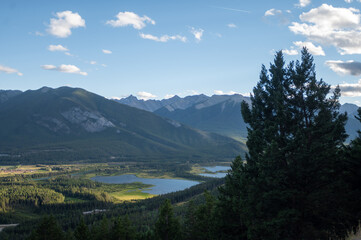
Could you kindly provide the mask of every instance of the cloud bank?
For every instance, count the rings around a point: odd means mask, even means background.
[[[295,5],[297,6],[300,7],[305,7],[311,3],[311,0],[299,0],[299,3]]]
[[[147,23],[149,23],[153,25],[155,25],[155,21],[150,18],[149,17],[144,15],[145,16],[141,17],[133,12],[119,12],[116,16],[116,20],[110,20],[105,23],[114,27],[120,27],[131,26],[134,28],[139,30],[145,27]]]
[[[155,41],[160,42],[168,42],[170,40],[179,40],[183,42],[186,42],[187,40],[187,38],[183,36],[177,35],[170,36],[168,35],[163,35],[159,37],[149,34],[139,33],[141,34],[139,34],[141,38]]]
[[[66,73],[77,74],[85,76],[89,75],[85,72],[82,72],[77,66],[73,65],[67,65],[63,64],[57,67],[53,65],[42,65],[41,68],[45,70],[50,70],[62,72]]]
[[[325,56],[325,52],[323,50],[321,46],[316,46],[311,42],[307,42],[297,41],[292,43],[294,44],[294,45],[300,48],[306,47],[308,50],[312,55],[318,55]]]
[[[294,55],[298,55],[298,52],[295,48],[294,50],[291,46],[291,49],[286,49],[282,50],[283,53],[287,55],[292,55],[290,56]]]
[[[102,49],[102,52],[105,54],[112,54],[112,51],[104,49]]]
[[[353,83],[344,83],[339,85],[339,86],[341,90],[341,94],[342,96],[351,97],[360,97],[361,95],[361,78],[357,83],[351,84]]]
[[[308,12],[304,12],[300,16],[301,23],[297,22],[294,22],[288,27],[293,33],[305,36],[310,40],[325,45],[331,45],[337,48],[341,55],[350,54],[361,54],[361,35],[360,12],[358,9],[350,8],[337,8],[327,4],[322,4],[320,7],[312,9]]]
[[[350,75],[357,76],[361,75],[361,62],[353,61],[354,60],[346,61],[346,62],[338,60],[339,61],[329,60],[331,61],[326,61],[326,65],[327,65],[335,72],[339,74]]]
[[[51,18],[50,21],[49,28],[48,26],[47,32],[54,36],[61,38],[64,38],[68,37],[72,34],[71,30],[72,28],[85,27],[85,21],[78,13],[74,13],[71,11],[64,11],[62,12],[57,12],[56,15],[57,18]]]
[[[12,74],[14,73],[18,75],[19,76],[23,76],[23,74],[16,69],[1,65],[0,66],[0,72],[3,72],[8,74]]]
[[[49,45],[48,48],[49,51],[68,51],[70,50],[65,47],[59,44],[60,45]]]
[[[156,98],[157,96],[148,92],[142,91],[137,93],[137,97],[140,99],[147,100]]]

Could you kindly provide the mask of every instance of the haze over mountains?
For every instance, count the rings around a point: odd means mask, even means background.
[[[145,101],[132,96],[115,101],[134,107],[153,112],[160,116],[168,118],[205,131],[213,132],[234,138],[243,142],[247,139],[247,127],[243,120],[240,110],[240,104],[243,100],[250,103],[250,98],[239,94],[229,95],[219,95],[207,96],[202,94],[200,95],[195,95],[182,98],[175,96],[173,98],[161,100],[149,100]],[[341,106],[340,112],[347,112],[348,116],[348,120],[345,127],[346,131],[349,136],[348,141],[354,139],[357,135],[357,130],[361,129],[361,124],[356,118],[358,105],[346,103]]]
[[[214,157],[213,158],[227,157],[232,158],[237,155],[243,154],[245,149],[244,145],[228,137],[191,128],[181,123],[161,117],[150,112],[120,104],[82,89],[65,87],[54,89],[44,87],[38,90],[22,92],[14,91],[0,91],[0,154],[18,155],[31,159],[37,157],[41,159],[49,157],[49,161],[53,159],[66,159],[123,158],[128,159],[141,158],[146,159],[165,158],[183,160]]]

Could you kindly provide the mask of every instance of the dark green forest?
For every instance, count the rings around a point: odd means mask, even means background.
[[[312,55],[304,47],[300,60],[286,64],[281,51],[277,52],[269,68],[262,66],[259,81],[253,90],[250,105],[243,101],[240,107],[244,121],[248,124],[247,153],[245,158],[236,157],[233,161],[226,177],[221,179],[211,179],[189,174],[189,166],[185,164],[159,164],[156,168],[168,168],[175,172],[175,176],[199,180],[203,182],[186,190],[137,201],[120,203],[113,203],[110,196],[94,191],[99,183],[63,176],[37,184],[13,177],[1,178],[0,201],[0,223],[16,223],[22,216],[16,214],[10,209],[32,209],[33,218],[28,218],[17,227],[4,229],[0,234],[0,239],[85,239],[97,240],[104,239],[180,239],[199,240],[226,239],[251,240],[277,240],[344,239],[354,232],[358,231],[361,218],[361,131],[358,131],[358,137],[346,145],[345,123],[348,115],[339,113],[341,93],[339,87],[333,88],[321,79],[317,79]],[[96,214],[82,214],[90,209],[101,210]],[[78,199],[76,202],[65,202],[65,196]],[[359,107],[357,119],[361,122],[361,109]]]

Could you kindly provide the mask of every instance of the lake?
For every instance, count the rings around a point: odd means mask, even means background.
[[[171,192],[180,191],[198,184],[200,183],[196,181],[176,179],[162,179],[140,178],[134,175],[126,174],[127,175],[111,176],[99,176],[93,177],[90,179],[98,182],[114,184],[119,184],[139,182],[146,184],[154,185],[154,186],[142,191],[143,192],[157,195],[162,194],[170,193]]]
[[[232,168],[229,167],[231,166],[209,166],[205,167],[205,166],[201,168],[203,168],[213,173],[204,173],[198,174],[205,177],[207,177],[222,178],[226,176],[227,174],[228,173],[223,171],[227,171]]]

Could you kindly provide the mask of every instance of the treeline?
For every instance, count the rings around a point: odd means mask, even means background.
[[[70,228],[64,231],[54,216],[52,215],[44,217],[38,224],[27,239],[32,240],[48,239],[67,240],[103,240],[107,239],[111,240],[126,239],[130,240],[161,239],[217,239],[216,236],[219,236],[214,219],[214,215],[216,211],[216,200],[207,190],[205,193],[205,202],[197,205],[191,200],[187,205],[186,215],[182,218],[175,216],[171,203],[169,199],[165,199],[160,207],[153,224],[149,226],[143,231],[137,231],[139,223],[130,220],[128,216],[107,218],[106,215],[102,215],[100,220],[88,225],[82,216],[77,225],[72,229]]]
[[[196,205],[204,202],[203,198],[199,197],[205,190],[213,192],[224,183],[224,179],[208,179],[209,181],[196,185],[188,189],[139,201],[133,202],[126,202],[119,204],[115,204],[108,202],[93,200],[89,200],[85,202],[53,204],[49,204],[40,206],[34,209],[34,214],[42,216],[53,215],[60,227],[65,233],[74,230],[80,222],[81,217],[84,212],[90,211],[95,209],[106,210],[100,214],[94,214],[84,215],[84,221],[90,230],[105,218],[109,220],[109,226],[119,218],[119,216],[124,216],[128,215],[131,222],[131,226],[138,232],[144,233],[153,228],[157,218],[157,213],[160,206],[166,199],[170,199],[174,204],[186,202],[193,198]],[[6,229],[0,234],[0,238],[17,239],[25,239],[38,224],[39,220],[33,220],[21,221],[19,226],[15,228]],[[0,223],[19,223],[19,219],[10,212],[6,214],[0,214]],[[183,219],[186,205],[183,204],[176,208],[176,215]],[[69,179],[69,183],[73,182],[74,186],[80,182],[87,181],[80,179]],[[95,185],[102,184],[94,182]],[[29,210],[31,206],[27,206]]]
[[[21,205],[34,206],[46,205],[47,204],[63,203],[65,198],[62,194],[50,189],[42,188],[38,187],[35,185],[2,185],[0,189],[0,212],[5,212],[9,206],[13,206],[12,207]]]

